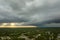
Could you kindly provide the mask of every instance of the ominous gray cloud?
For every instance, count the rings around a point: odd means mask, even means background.
[[[43,22],[52,21],[53,20],[60,19],[60,0],[0,0],[0,22],[25,22],[23,23],[27,25],[28,24],[33,24],[40,23],[41,24]]]
[[[53,23],[49,24],[46,24],[43,26],[48,27],[60,27],[60,23]]]

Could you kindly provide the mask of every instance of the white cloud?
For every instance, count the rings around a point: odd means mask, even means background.
[[[53,5],[60,1],[60,0],[48,0],[48,3],[52,5]]]
[[[46,1],[44,0],[32,0],[34,1],[25,2],[26,4],[25,3],[26,7],[38,7],[43,6]]]
[[[36,7],[44,5],[45,0],[32,0],[34,1],[26,2],[26,6],[35,6]]]
[[[0,5],[0,10],[10,12],[12,12],[12,8],[9,6]]]

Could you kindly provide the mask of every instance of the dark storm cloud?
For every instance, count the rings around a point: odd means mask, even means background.
[[[45,24],[44,26],[49,27],[60,27],[60,23],[53,23],[49,24]]]
[[[55,22],[57,22],[52,20],[59,20],[60,19],[60,0],[0,0],[0,22],[24,22],[23,26],[24,25],[26,25],[30,24],[35,25],[40,24],[38,25],[42,24],[49,23],[52,22],[50,23]],[[60,22],[60,21],[59,21],[59,22]]]

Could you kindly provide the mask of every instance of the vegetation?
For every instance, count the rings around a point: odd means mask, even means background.
[[[5,28],[6,29],[2,28],[0,30],[0,40],[33,40],[31,39],[36,40],[60,40],[60,30],[59,32],[60,28],[17,28],[13,29]]]

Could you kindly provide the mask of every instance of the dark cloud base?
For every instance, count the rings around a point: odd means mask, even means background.
[[[24,22],[25,24],[23,25],[30,25],[41,26],[45,24],[56,23],[60,23],[60,0],[32,0],[34,1],[30,0],[0,0],[0,23],[11,22]]]

